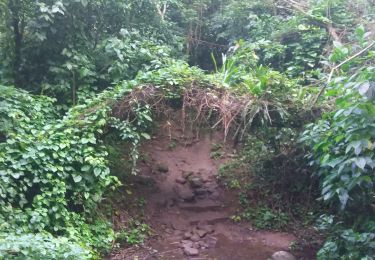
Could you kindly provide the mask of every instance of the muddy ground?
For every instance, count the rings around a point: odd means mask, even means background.
[[[140,185],[136,189],[138,193],[142,194],[147,202],[145,210],[146,220],[153,230],[154,236],[141,246],[119,249],[113,252],[110,259],[202,259],[232,260],[253,259],[270,259],[273,253],[280,250],[289,251],[291,243],[296,240],[295,236],[289,233],[260,231],[254,230],[249,223],[234,223],[231,219],[238,208],[238,199],[233,192],[220,185],[217,177],[219,166],[229,160],[235,152],[233,145],[229,142],[222,146],[220,159],[212,159],[212,148],[218,144],[223,144],[223,136],[219,133],[200,134],[199,139],[195,133],[187,137],[182,133],[181,129],[171,132],[170,128],[161,128],[160,132],[141,147],[142,161],[138,165],[139,177],[144,180],[139,183],[148,183],[148,185]],[[298,257],[302,259],[309,259],[309,257]]]

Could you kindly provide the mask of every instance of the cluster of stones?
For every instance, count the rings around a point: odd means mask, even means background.
[[[216,190],[217,186],[212,180],[207,178],[203,178],[199,172],[197,173],[190,171],[183,171],[180,177],[177,178],[176,181],[179,185],[175,187],[175,191],[180,199],[187,202],[192,202],[198,199],[204,199],[208,198],[212,199],[216,199],[219,195],[218,191]]]
[[[183,250],[185,255],[190,256],[199,256],[199,250],[202,249],[202,250],[215,247],[217,242],[217,238],[211,235],[214,231],[213,225],[203,224],[199,224],[191,230],[183,234],[183,238],[180,242],[181,247]]]

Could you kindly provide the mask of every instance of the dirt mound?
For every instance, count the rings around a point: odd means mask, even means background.
[[[238,200],[231,192],[220,186],[217,179],[218,167],[228,159],[234,151],[231,144],[222,145],[223,135],[216,133],[206,134],[199,139],[193,137],[187,138],[183,136],[182,131],[171,134],[168,130],[143,145],[141,149],[143,157],[147,158],[139,165],[140,176],[154,181],[155,187],[147,191],[146,199],[147,203],[146,213],[149,223],[158,235],[147,242],[145,246],[114,252],[110,259],[232,259],[268,259],[275,251],[287,249],[295,238],[292,234],[269,232],[256,232],[247,224],[236,224],[231,221],[231,217],[236,211]],[[214,146],[220,146],[220,152],[216,159],[212,159]]]

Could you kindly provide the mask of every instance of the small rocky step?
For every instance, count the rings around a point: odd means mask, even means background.
[[[206,201],[199,201],[195,203],[185,203],[187,202],[179,203],[178,205],[179,209],[186,211],[197,212],[214,211],[218,211],[223,210],[224,207],[225,209],[225,205],[221,204],[221,203],[210,200]]]
[[[186,218],[188,219],[190,224],[192,225],[196,225],[202,222],[204,222],[211,225],[229,220],[230,215],[229,217],[228,213],[224,212],[216,211],[206,211],[198,214],[190,215]]]

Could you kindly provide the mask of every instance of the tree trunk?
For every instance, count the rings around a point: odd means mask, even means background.
[[[14,47],[13,73],[14,83],[15,87],[19,87],[22,85],[21,74],[20,76],[21,58],[22,36],[22,34],[20,30],[20,18],[21,4],[21,0],[9,0],[8,5],[9,9],[11,12],[11,26],[13,27]]]

